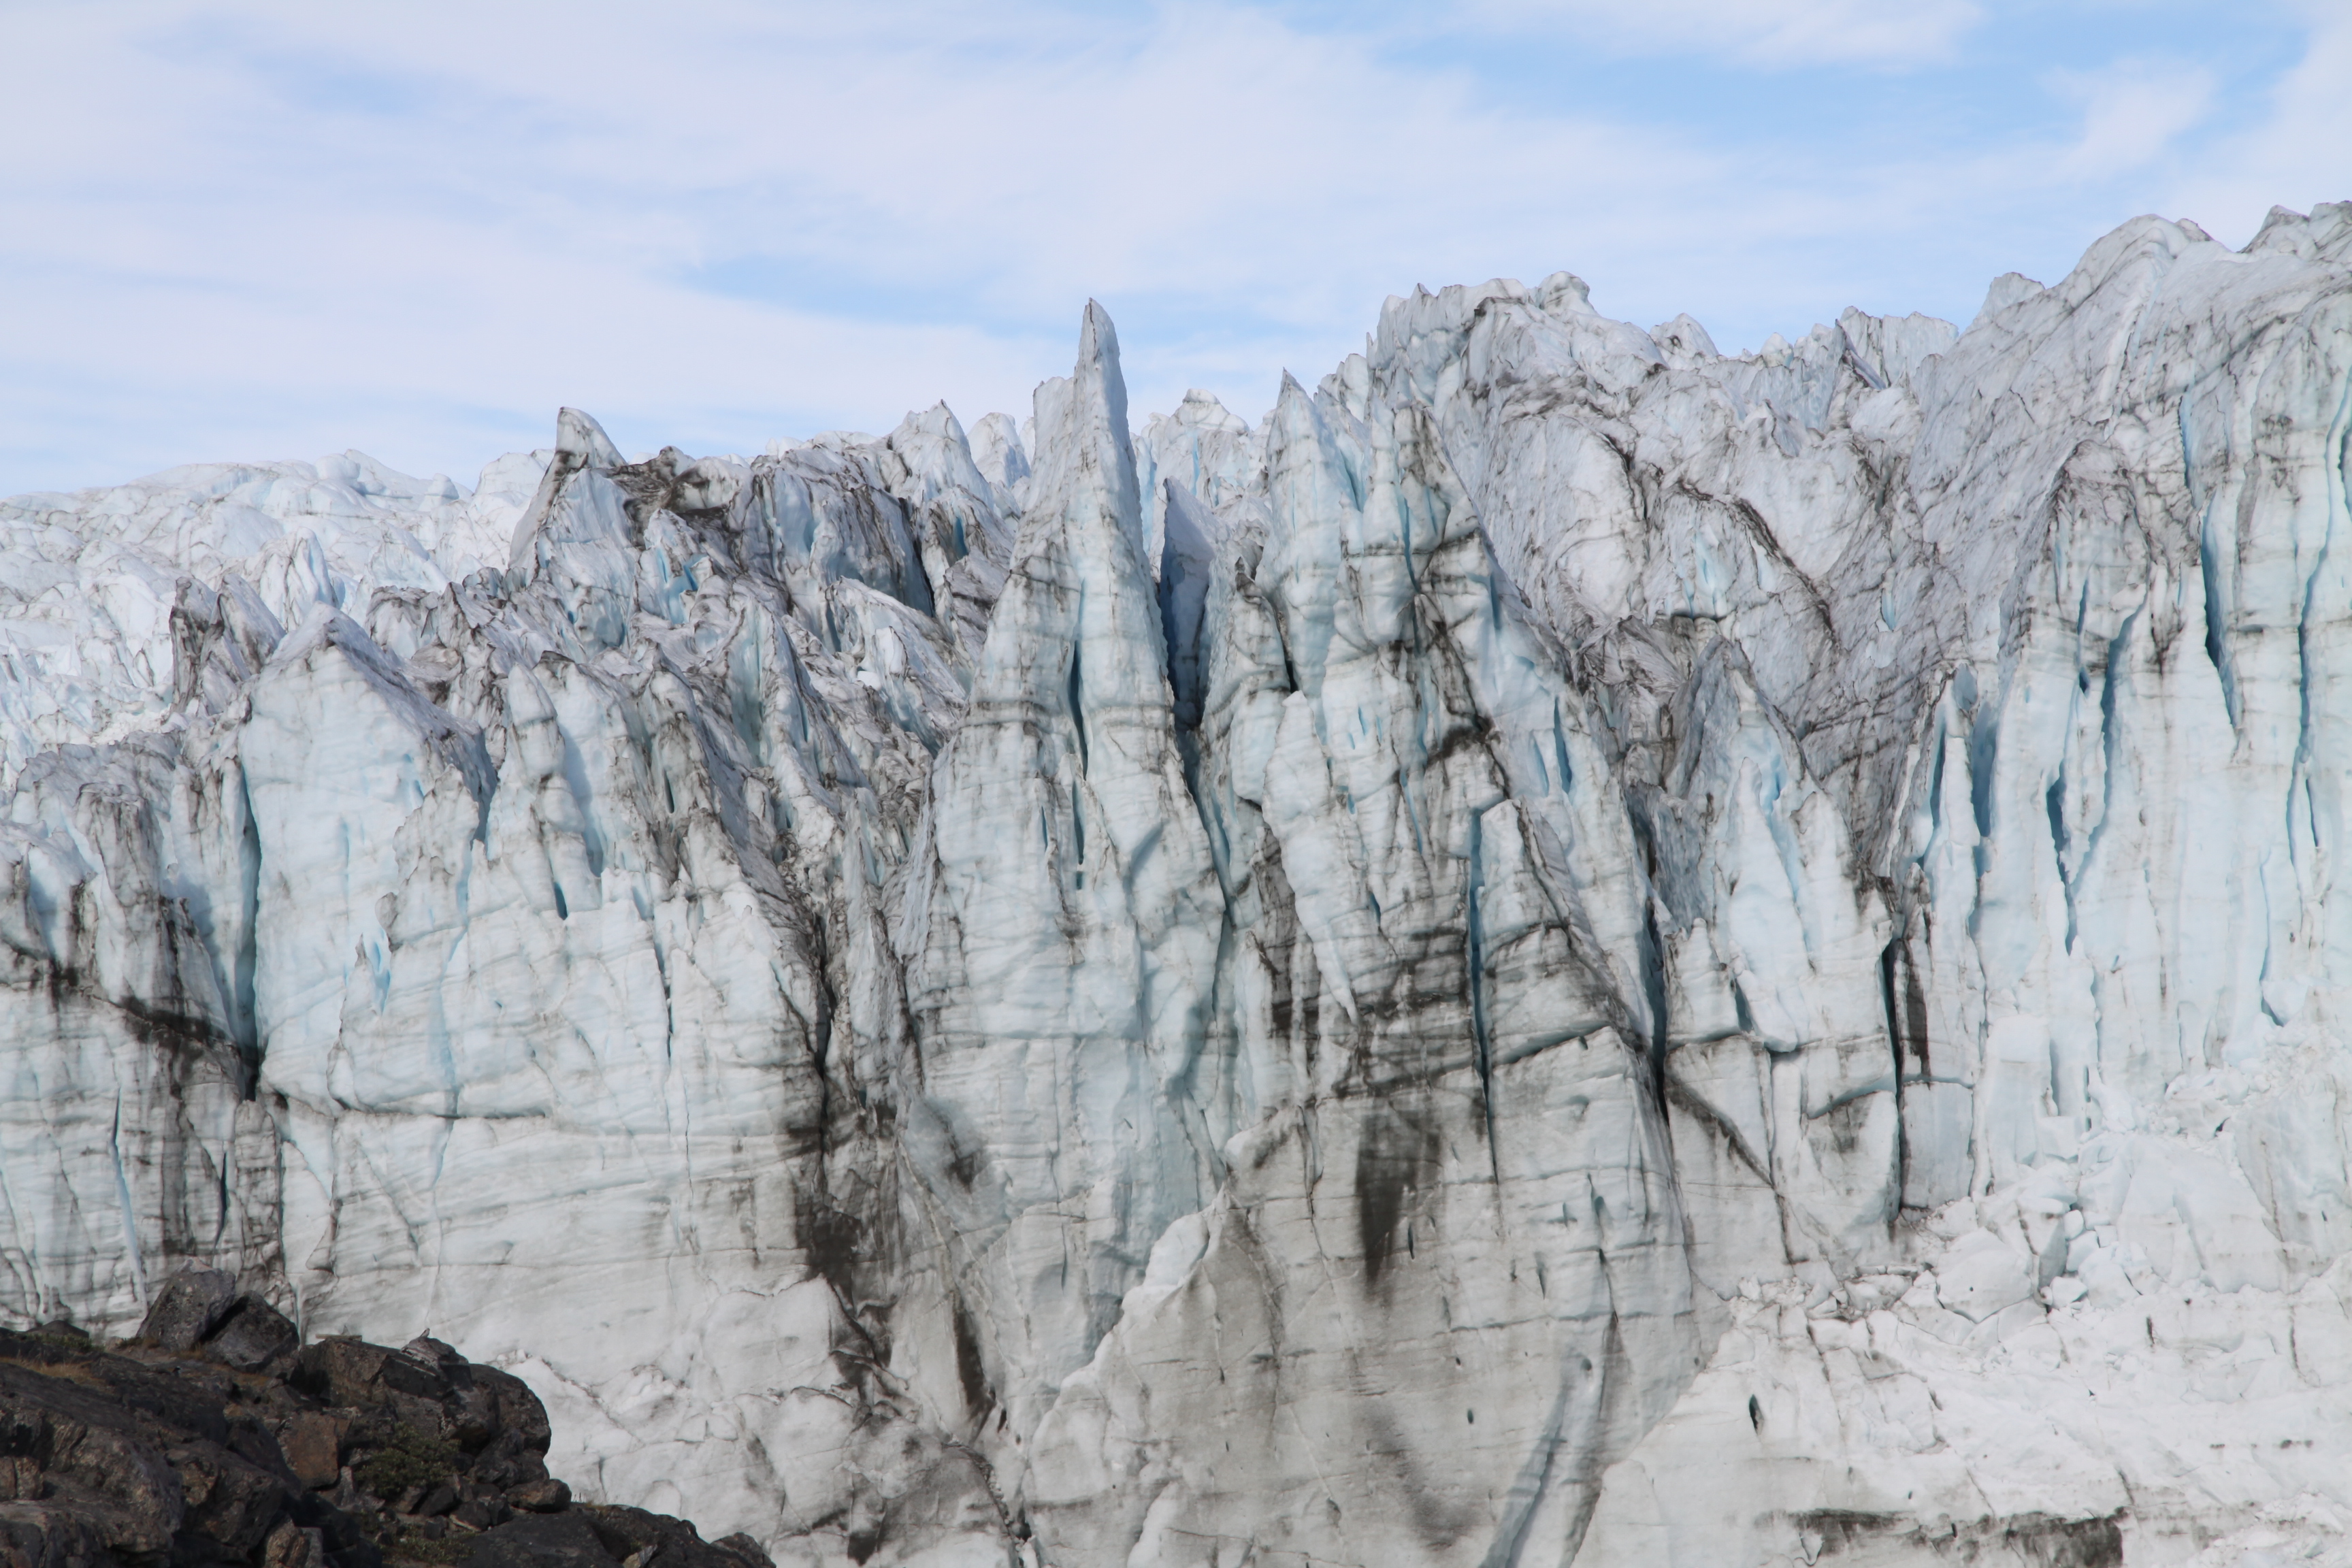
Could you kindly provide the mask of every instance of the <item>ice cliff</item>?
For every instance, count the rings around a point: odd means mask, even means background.
[[[8,1318],[125,1331],[184,1263],[229,1269],[315,1334],[433,1335],[525,1379],[553,1415],[552,1467],[598,1495],[751,1533],[782,1563],[1212,1565],[2352,1563],[2352,887],[2336,889],[2352,783],[2352,205],[2277,214],[2243,251],[2152,217],[2108,235],[2055,287],[2003,278],[1971,326],[1860,315],[1729,357],[1687,316],[1647,331],[1596,315],[1572,276],[1392,299],[1367,351],[1250,426],[1204,395],[1132,423],[1109,320],[1088,310],[1073,376],[1041,386],[1028,425],[929,411],[881,438],[835,433],[753,457],[622,456],[584,414],[467,491],[362,459],[176,470],[129,487],[0,502],[0,1290]]]

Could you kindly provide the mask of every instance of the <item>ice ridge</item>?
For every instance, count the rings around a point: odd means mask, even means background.
[[[1364,353],[1248,425],[1203,392],[1131,429],[1114,328],[1089,305],[1072,375],[1040,386],[1027,424],[928,409],[881,437],[836,433],[740,456],[623,458],[590,416],[563,410],[551,448],[493,462],[471,491],[362,458],[182,468],[127,486],[0,504],[0,1314],[127,1332],[181,1266],[224,1268],[313,1334],[434,1335],[523,1379],[547,1405],[574,1486],[752,1537],[782,1563],[1239,1565],[2352,1563],[2352,892],[2337,894],[2352,745],[2352,204],[2277,213],[2242,251],[2155,217],[2117,228],[2054,286],[2002,278],[1970,326],[1861,314],[1728,356],[1686,315],[1646,331],[1599,315],[1572,275],[1391,299]]]

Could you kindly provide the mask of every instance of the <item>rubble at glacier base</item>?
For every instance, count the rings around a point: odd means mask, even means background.
[[[1686,316],[1647,331],[1597,315],[1570,275],[1391,300],[1367,352],[1249,426],[1205,395],[1132,425],[1110,321],[1088,309],[1073,376],[1040,386],[1029,421],[924,412],[881,438],[837,433],[744,457],[622,456],[585,414],[464,489],[361,458],[183,468],[128,486],[0,504],[0,1314],[126,1333],[184,1264],[227,1269],[314,1335],[433,1336],[530,1384],[582,1494],[688,1516],[793,1563],[1216,1565],[2352,1564],[2352,891],[2333,889],[2352,780],[2352,204],[2279,213],[2242,251],[2154,217],[2116,229],[2053,287],[2006,277],[1971,325],[1861,315],[1730,357]]]

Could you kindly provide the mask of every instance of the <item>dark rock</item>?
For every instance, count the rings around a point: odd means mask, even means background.
[[[203,1537],[229,1556],[245,1557],[259,1547],[284,1518],[288,1489],[280,1477],[219,1447],[202,1441],[172,1448],[164,1455],[179,1477],[184,1502],[180,1532]]]
[[[295,1525],[319,1533],[331,1568],[381,1568],[380,1557],[369,1541],[363,1523],[352,1515],[333,1508],[324,1495],[297,1492],[288,1500],[289,1517]]]
[[[23,1501],[37,1500],[46,1495],[48,1487],[42,1475],[38,1460],[29,1455],[12,1455],[0,1458],[0,1501]]]
[[[249,1295],[240,1299],[204,1347],[208,1355],[238,1371],[257,1372],[299,1348],[299,1334],[291,1322],[267,1302]]]
[[[514,1508],[538,1513],[554,1513],[567,1509],[571,1502],[571,1491],[564,1482],[552,1479],[525,1482],[508,1490],[506,1499]]]
[[[323,1531],[317,1529],[305,1529],[289,1521],[277,1527],[267,1540],[261,1558],[261,1568],[327,1568],[327,1550]]]
[[[551,1429],[544,1405],[522,1380],[496,1368],[476,1365],[469,1369],[475,1385],[488,1392],[495,1399],[499,1429],[517,1435],[522,1451],[541,1457],[549,1451]]]
[[[456,1384],[454,1395],[446,1409],[445,1425],[448,1437],[468,1454],[480,1450],[499,1435],[500,1428],[498,1395],[489,1389],[473,1384],[470,1380]]]
[[[703,1541],[693,1526],[683,1521],[628,1506],[588,1505],[577,1510],[586,1513],[611,1552],[624,1561],[625,1568],[633,1558],[639,1568],[742,1568],[745,1562],[772,1568],[765,1554],[754,1544],[750,1549],[759,1555],[746,1560],[740,1552]]]
[[[150,1366],[130,1358],[0,1332],[0,1357],[26,1366],[50,1369],[57,1375],[97,1391],[105,1398],[163,1427],[226,1445],[232,1429],[224,1408],[234,1389],[228,1373],[206,1365],[173,1360],[163,1367]]]
[[[475,1538],[465,1568],[620,1568],[621,1558],[614,1553],[584,1511],[549,1515],[522,1515]]]
[[[547,1479],[547,1472],[540,1454],[526,1447],[526,1436],[509,1427],[470,1460],[469,1475],[486,1484],[502,1489],[526,1482]]]
[[[220,1270],[193,1267],[182,1269],[168,1281],[151,1304],[138,1336],[165,1350],[183,1352],[194,1350],[228,1312],[236,1297],[235,1279]]]
[[[460,1353],[444,1342],[420,1334],[402,1347],[402,1352],[415,1360],[440,1367],[446,1372],[469,1369],[469,1364]]]
[[[251,1415],[241,1412],[229,1422],[230,1430],[226,1447],[236,1457],[269,1473],[281,1483],[298,1482],[275,1436]]]
[[[754,1568],[775,1568],[772,1558],[757,1542],[744,1532],[735,1532],[712,1543],[717,1549],[731,1553]]]
[[[395,1353],[383,1346],[372,1345],[350,1336],[334,1336],[317,1341],[301,1351],[292,1380],[297,1387],[329,1405],[371,1407],[383,1404],[381,1374],[384,1363]]]
[[[457,1424],[457,1387],[446,1369],[437,1361],[397,1351],[384,1359],[377,1373],[381,1403],[407,1425],[432,1431],[437,1436],[450,1436]]]
[[[394,1445],[405,1428],[393,1411],[380,1406],[373,1408],[340,1408],[332,1411],[341,1426],[341,1446],[346,1453],[362,1449],[376,1449]]]
[[[108,1547],[87,1517],[62,1508],[25,1505],[0,1511],[0,1559],[14,1568],[93,1568],[110,1562]]]
[[[399,1394],[437,1405],[450,1396],[453,1390],[447,1371],[437,1362],[397,1351],[383,1359],[376,1378],[383,1391],[384,1402],[397,1405]]]
[[[442,1435],[467,1453],[478,1452],[503,1431],[500,1389],[491,1381],[491,1369],[473,1367],[449,1346],[422,1335],[404,1347],[399,1355],[409,1364],[404,1369],[387,1363],[383,1379],[390,1393],[390,1404],[406,1410],[404,1399],[432,1399]],[[410,1420],[422,1413],[410,1411]]]
[[[471,1364],[447,1344],[420,1337],[397,1352],[350,1339],[300,1347],[293,1326],[266,1303],[247,1295],[214,1321],[200,1359],[148,1344],[105,1352],[78,1335],[0,1331],[0,1568],[385,1568],[385,1557],[503,1568],[772,1568],[755,1544],[740,1538],[727,1550],[704,1542],[690,1523],[630,1508],[572,1504],[568,1486],[548,1476],[543,1458],[551,1436],[543,1405],[512,1375]],[[181,1339],[208,1312],[203,1279],[186,1275],[160,1326]]]
[[[515,1517],[513,1509],[496,1496],[482,1496],[466,1500],[453,1512],[451,1518],[476,1530],[489,1530]]]
[[[164,1551],[179,1529],[186,1509],[179,1478],[154,1439],[164,1436],[123,1405],[83,1384],[13,1364],[0,1363],[0,1428],[7,1449],[37,1461],[50,1499],[85,1517],[108,1546],[121,1552],[149,1553]]]
[[[299,1483],[315,1490],[334,1486],[340,1474],[341,1440],[340,1423],[330,1414],[313,1411],[298,1413],[280,1426],[278,1441],[286,1461]]]

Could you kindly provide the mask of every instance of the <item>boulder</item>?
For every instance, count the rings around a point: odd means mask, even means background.
[[[269,1304],[252,1295],[242,1298],[204,1347],[209,1355],[237,1371],[257,1372],[299,1349],[299,1333],[292,1323]]]
[[[138,1336],[169,1351],[189,1352],[204,1341],[229,1312],[236,1299],[236,1282],[230,1275],[216,1269],[192,1267],[180,1271],[166,1282],[151,1305]]]

